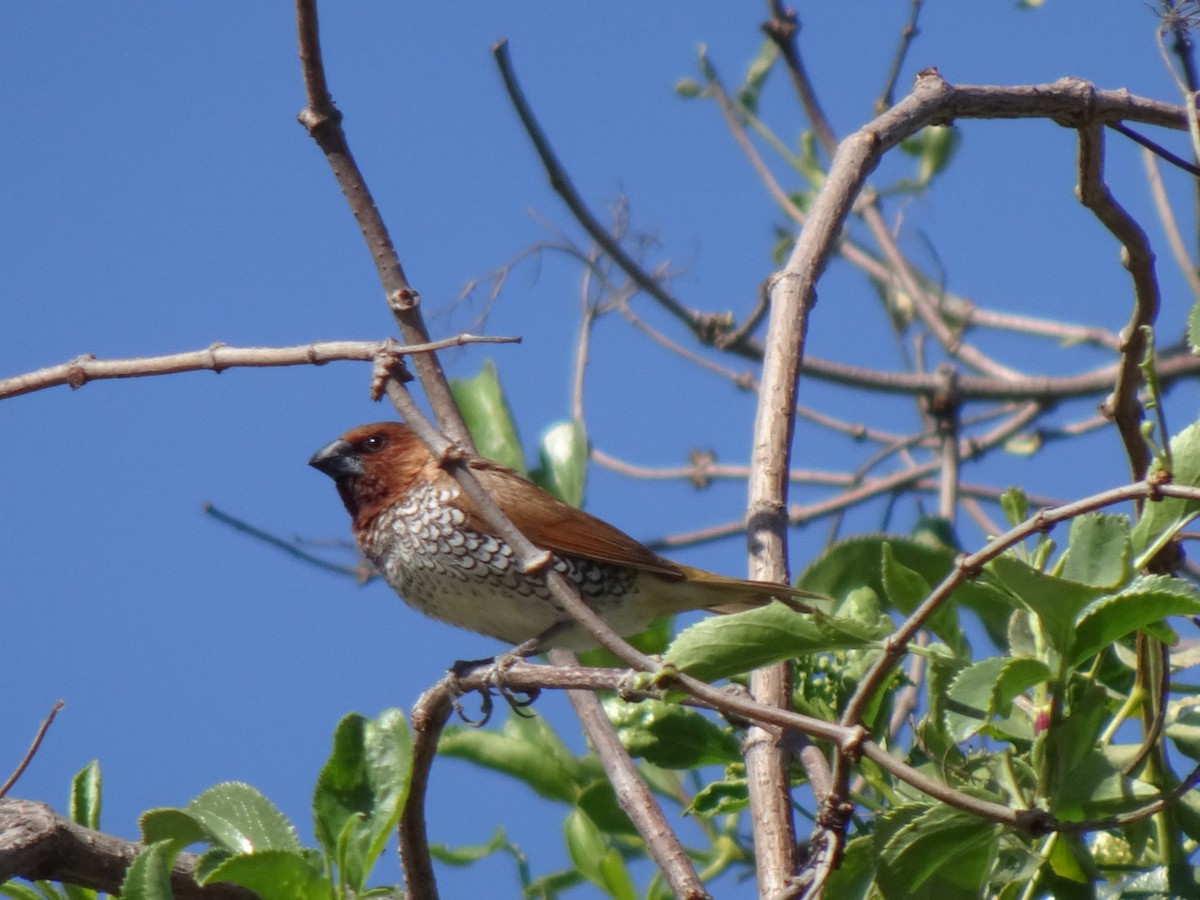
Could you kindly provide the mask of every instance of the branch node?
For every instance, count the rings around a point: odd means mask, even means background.
[[[402,384],[411,381],[412,377],[405,364],[403,354],[399,349],[399,343],[389,338],[380,348],[373,360],[370,394],[372,401],[379,401],[386,391],[390,379]]]
[[[525,561],[522,567],[522,571],[526,574],[537,574],[545,571],[552,564],[554,557],[549,551],[542,550],[535,556]]]
[[[86,369],[86,364],[90,361],[95,360],[95,355],[88,353],[76,357],[67,363],[68,369],[66,381],[73,391],[80,388],[90,380]]]
[[[967,580],[973,580],[978,577],[981,571],[980,566],[969,564],[968,561],[970,557],[965,553],[959,553],[955,560],[955,566],[963,575]]]
[[[210,363],[210,367],[215,373],[220,374],[227,366],[221,364],[218,359],[217,353],[227,345],[221,342],[213,342],[208,348]]]
[[[418,291],[410,287],[402,287],[389,296],[387,302],[393,313],[407,312],[417,309],[420,304],[420,296]]]

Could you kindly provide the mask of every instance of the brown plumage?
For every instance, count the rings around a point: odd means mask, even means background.
[[[595,643],[552,599],[542,577],[521,572],[510,546],[495,536],[472,502],[410,429],[396,421],[359,426],[315,453],[309,464],[332,477],[352,520],[352,529],[361,550],[395,591],[416,610],[458,626],[516,644],[537,637],[539,647],[585,648]],[[557,567],[575,584],[584,600],[620,634],[635,634],[659,616],[697,609],[736,611],[779,599],[803,610],[794,597],[811,595],[780,585],[725,577],[668,561],[604,521],[567,505],[499,463],[476,457],[467,461],[470,469],[513,523],[532,543],[555,554]]]

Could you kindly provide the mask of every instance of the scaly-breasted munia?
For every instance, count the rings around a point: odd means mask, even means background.
[[[352,520],[353,533],[362,552],[403,600],[424,614],[516,645],[537,637],[538,648],[561,647],[576,649],[594,646],[594,640],[553,600],[542,576],[522,572],[510,545],[495,535],[467,496],[411,430],[397,421],[358,426],[318,451],[308,463],[333,478]],[[809,594],[782,585],[726,577],[666,560],[614,527],[553,497],[505,466],[474,456],[467,465],[509,519],[532,543],[555,554],[555,566],[575,585],[584,601],[621,635],[636,634],[660,616],[698,609],[734,611],[767,603],[776,598],[802,609],[792,598]]]

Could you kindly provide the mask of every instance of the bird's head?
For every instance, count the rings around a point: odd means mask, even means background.
[[[356,427],[320,449],[308,460],[310,465],[334,479],[339,493],[356,526],[365,525],[384,508],[399,500],[433,460],[426,447],[409,428],[399,422],[380,422]]]

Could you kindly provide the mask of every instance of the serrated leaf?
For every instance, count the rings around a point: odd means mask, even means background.
[[[1174,633],[1159,624],[1169,616],[1200,616],[1200,597],[1192,586],[1183,581],[1165,576],[1141,577],[1128,589],[1118,594],[1102,598],[1088,606],[1080,615],[1068,658],[1071,665],[1077,665],[1116,641],[1138,630],[1148,631],[1168,643],[1174,643]]]
[[[550,799],[573,803],[581,782],[579,764],[558,737],[540,717],[528,719],[511,715],[499,731],[486,731],[475,729],[447,728],[437,745],[439,754],[463,759],[521,780],[539,794]]]
[[[122,900],[173,900],[174,896],[170,882],[170,875],[178,849],[169,842],[161,842],[144,847],[133,859],[126,871],[119,893]]]
[[[1129,809],[1156,796],[1159,792],[1151,786],[1127,776],[1101,751],[1090,748],[1071,764],[1068,774],[1056,784],[1052,801],[1052,810],[1055,815],[1066,820],[1078,820]]]
[[[138,819],[142,842],[148,844],[169,841],[174,842],[180,848],[206,841],[209,835],[196,819],[184,810],[173,808],[161,808],[147,811]]]
[[[263,900],[334,900],[334,887],[326,878],[298,853],[281,850],[266,850],[251,854],[232,856],[210,873],[204,883],[234,883],[253,891]]]
[[[580,790],[574,804],[606,835],[621,835],[635,839],[640,839],[640,835],[627,814],[621,807],[611,783],[602,775]]]
[[[539,446],[540,465],[535,480],[540,486],[576,509],[582,505],[586,480],[589,451],[586,435],[581,424],[575,421],[562,421],[550,427],[543,433]]]
[[[1094,513],[1077,517],[1071,522],[1067,554],[1061,573],[1063,578],[1083,584],[1111,589],[1116,588],[1126,583],[1130,576],[1130,524],[1127,517],[1118,515]]]
[[[604,709],[622,744],[630,755],[667,769],[690,769],[701,765],[724,764],[740,760],[740,741],[726,729],[718,726],[699,712],[677,705],[654,700],[631,703],[611,695],[603,700]]]
[[[1010,556],[1002,556],[989,563],[986,570],[992,582],[1015,597],[1027,608],[1037,615],[1047,639],[1054,650],[1065,656],[1074,642],[1077,617],[1088,604],[1105,595],[1105,590],[1047,575]]]
[[[335,731],[332,754],[319,775],[313,798],[314,827],[318,840],[329,854],[336,854],[343,879],[356,892],[361,891],[374,864],[400,817],[410,783],[412,743],[406,720],[399,709],[387,709],[372,721],[358,714],[349,714],[342,719]]]
[[[430,853],[436,859],[448,865],[460,867],[470,865],[499,851],[514,849],[507,837],[503,827],[498,826],[491,839],[484,843],[462,846],[451,848],[442,844],[436,844],[430,845]]]
[[[267,798],[250,785],[238,782],[227,782],[206,790],[188,803],[184,810],[203,828],[211,843],[235,854],[252,853],[273,849],[299,852],[301,848],[293,826]]]
[[[865,900],[872,895],[871,890],[875,877],[877,866],[877,860],[874,853],[872,836],[868,835],[851,839],[847,845],[838,866],[829,876],[824,887],[824,893],[826,897],[842,900]]]
[[[902,536],[886,535],[861,535],[839,542],[815,559],[802,573],[797,581],[798,587],[838,599],[861,587],[870,587],[880,596],[886,596],[882,575],[883,544],[888,544],[895,560],[919,575],[931,586],[939,584],[955,567],[955,554],[948,549],[929,546]],[[947,605],[967,606],[980,618],[993,642],[1002,647],[1012,606],[1011,599],[987,584],[976,581],[962,584],[953,593]]]
[[[100,825],[102,781],[98,760],[93,760],[73,777],[72,781],[68,816],[72,822],[98,831]]]
[[[1196,301],[1192,306],[1188,314],[1186,328],[1187,341],[1191,350],[1194,355],[1200,355],[1200,301]]]
[[[1131,544],[1136,557],[1133,564],[1135,568],[1140,568],[1148,558],[1168,541],[1200,512],[1200,502],[1168,497],[1144,503],[1141,517],[1131,532]],[[1194,422],[1170,440],[1173,469],[1172,480],[1175,485],[1200,486],[1200,424]]]
[[[470,378],[450,379],[451,390],[480,455],[493,460],[524,474],[526,470],[524,457],[512,415],[498,377],[494,363],[489,359],[484,362],[478,374]]]
[[[956,744],[965,740],[985,729],[993,717],[1009,715],[1012,700],[1028,688],[1051,679],[1053,675],[1045,664],[1036,659],[995,657],[983,660],[962,670],[952,681],[946,702],[945,725]]]
[[[872,645],[892,631],[891,623],[885,620],[872,627],[855,620],[814,614],[799,614],[779,602],[767,606],[732,615],[709,617],[681,632],[664,654],[664,661],[701,680],[711,681],[754,669],[803,654],[823,650],[859,648]]]
[[[882,816],[875,834],[874,847],[880,864],[875,885],[889,898],[937,897],[941,898],[976,897],[985,882],[997,838],[1003,829],[999,826],[947,807],[911,804],[888,812]]]

